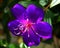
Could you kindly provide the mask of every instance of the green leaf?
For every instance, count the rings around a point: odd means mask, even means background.
[[[24,5],[22,6],[26,7],[30,4],[34,4],[36,2],[30,1],[21,1],[17,3]]]
[[[0,39],[0,46],[7,47],[7,43],[6,39],[2,39],[1,41]]]
[[[51,8],[59,4],[60,4],[60,0],[52,0],[51,5],[50,3],[50,8]]]
[[[1,0],[3,1],[1,7],[0,6],[0,11],[4,11],[3,10],[7,5],[9,1],[10,0],[3,0],[5,1]],[[0,4],[1,4],[1,3],[0,2]]]
[[[3,40],[0,40],[0,45],[3,45],[3,41],[2,43]]]
[[[20,48],[29,48],[23,43],[21,43],[20,46]]]
[[[18,42],[17,44],[15,43],[11,43],[6,47],[9,48],[20,48]]]
[[[47,3],[47,1],[45,0],[40,0],[39,3],[40,5],[45,6]]]
[[[43,43],[50,44],[53,42],[53,39],[51,38],[52,39],[42,40]]]
[[[39,4],[44,7],[45,6],[49,4],[50,4],[51,0],[39,0]]]
[[[57,22],[60,22],[60,15],[57,20]]]
[[[8,7],[10,8],[15,4],[19,2],[21,0],[12,0],[14,1],[9,0],[12,2],[8,3]]]
[[[8,48],[16,48],[14,44],[9,44]]]
[[[3,28],[4,32],[6,36],[7,42],[10,43],[11,38],[8,28],[8,22],[10,18],[9,19],[9,14],[8,13],[4,13],[3,16],[2,20]]]
[[[37,6],[42,7],[38,2],[34,1],[21,1],[17,3],[24,5],[22,6],[26,7],[30,4],[35,4]]]
[[[50,23],[48,24],[52,25],[52,20],[50,19],[54,17],[53,13],[49,10],[45,13],[44,21]]]
[[[24,5],[22,6],[27,7],[29,3],[29,1],[21,1],[17,3]]]

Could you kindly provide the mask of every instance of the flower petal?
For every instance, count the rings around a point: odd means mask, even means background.
[[[18,21],[20,20],[15,20],[8,23],[8,25],[9,30],[15,35],[18,36],[20,36],[22,33],[20,29],[20,25],[21,26],[23,25]]]
[[[34,29],[37,34],[38,35],[43,38],[46,39],[52,38],[52,29],[51,25],[46,22],[40,22],[40,23],[33,25]]]
[[[27,15],[25,16],[28,16],[28,19],[33,22],[36,22],[38,18],[42,18],[40,19],[41,21],[44,17],[44,12],[42,8],[39,8],[32,4],[31,4],[27,7],[26,12]]]
[[[25,10],[25,8],[20,4],[15,4],[11,9],[11,11],[13,15],[14,16],[16,17],[14,18],[23,18],[23,16],[22,15]]]
[[[24,33],[23,35],[23,39],[24,43],[28,46],[32,46],[35,45],[35,46],[39,45],[40,41],[40,37],[35,34],[34,33],[31,28],[30,30]]]

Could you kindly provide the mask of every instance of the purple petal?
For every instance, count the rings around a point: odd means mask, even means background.
[[[36,22],[38,18],[42,18],[40,19],[41,21],[44,17],[44,12],[42,8],[39,8],[32,4],[31,4],[27,7],[26,12],[27,15],[25,16],[28,16],[28,19],[33,22]]]
[[[40,37],[35,34],[34,33],[31,28],[30,30],[24,33],[23,35],[23,39],[24,43],[28,46],[32,46],[35,45],[35,46],[39,45],[40,41]]]
[[[22,14],[24,13],[25,9],[21,4],[15,4],[11,9],[11,11],[13,15],[14,16],[16,17],[14,18],[23,18],[23,15]]]
[[[36,24],[33,26],[35,31],[37,34],[39,36],[45,39],[53,38],[52,37],[52,29],[51,25],[45,22],[41,22],[37,24]]]
[[[19,36],[22,34],[22,30],[21,32],[20,27],[22,24],[18,21],[20,20],[15,20],[8,23],[8,25],[9,30],[14,34],[14,35]]]

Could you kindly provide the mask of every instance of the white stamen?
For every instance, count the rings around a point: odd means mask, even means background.
[[[27,28],[25,28],[24,32],[28,31],[27,30]]]
[[[13,32],[17,35],[21,34],[19,33],[21,32],[15,33],[17,32]]]
[[[24,26],[20,24],[19,25],[18,24],[19,30],[23,30]]]
[[[18,30],[18,28],[16,28],[13,30]]]
[[[23,30],[23,27],[19,27],[19,30]]]
[[[29,21],[28,18],[27,21]]]
[[[36,33],[37,35],[39,34],[37,33]]]
[[[29,37],[30,37],[29,33],[28,36]]]
[[[19,33],[21,32],[17,33],[17,35],[21,34]]]
[[[22,24],[19,24],[18,27],[22,26]]]

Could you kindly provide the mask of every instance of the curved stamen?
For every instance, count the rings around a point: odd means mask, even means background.
[[[40,37],[40,36],[35,30],[32,26],[31,28],[34,34]]]

